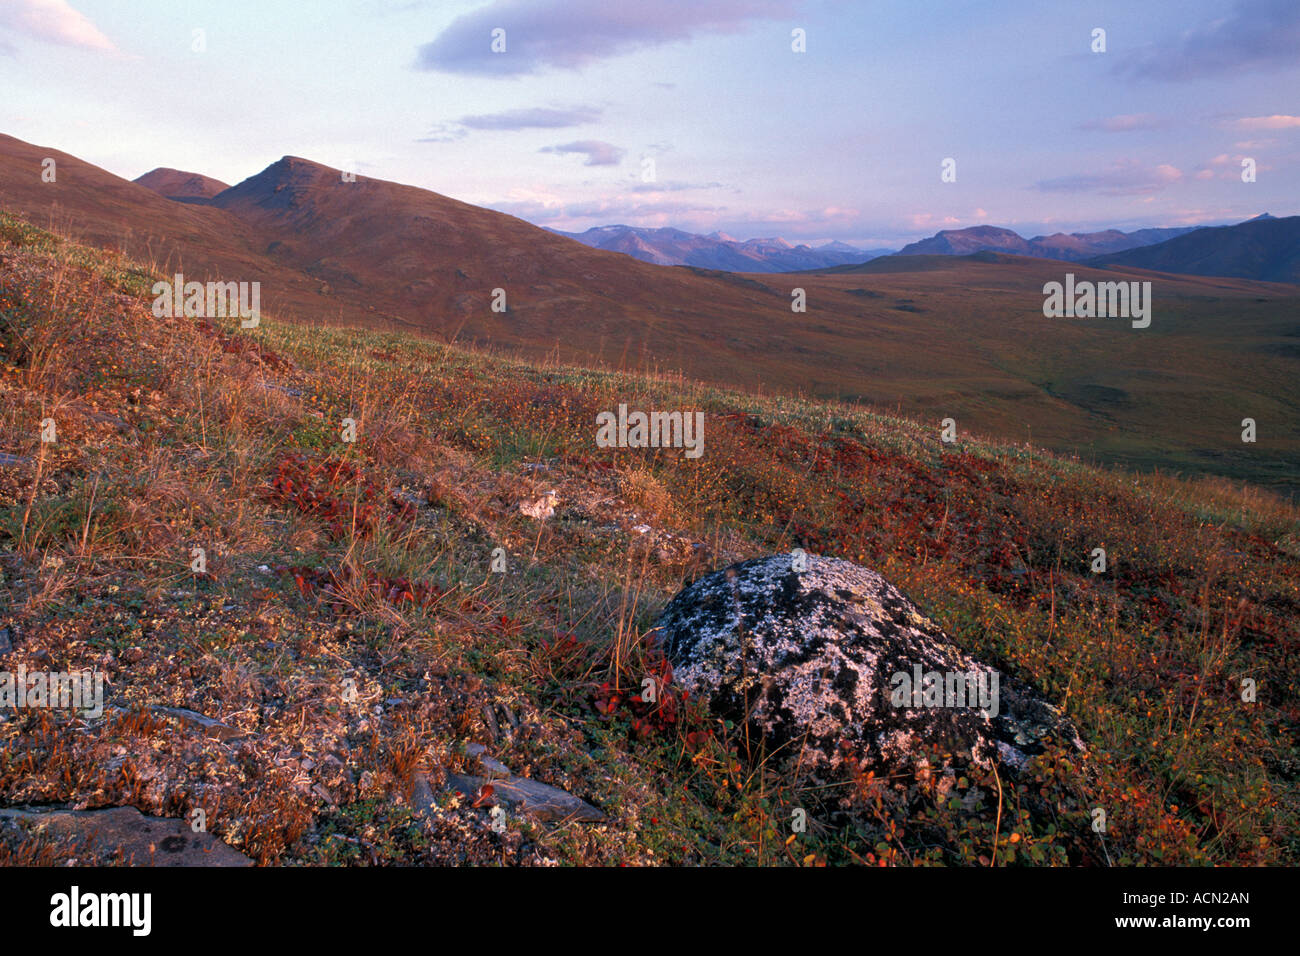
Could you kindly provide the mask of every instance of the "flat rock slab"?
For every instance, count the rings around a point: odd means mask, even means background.
[[[145,816],[133,807],[116,807],[111,809],[83,811],[66,810],[32,811],[0,808],[0,817],[17,820],[59,839],[72,839],[98,853],[107,855],[119,850],[130,865],[166,867],[245,867],[253,865],[253,861],[208,833],[192,831],[188,823],[182,819]]]
[[[504,804],[512,809],[541,821],[572,821],[590,823],[604,822],[607,818],[600,810],[586,802],[556,787],[514,775],[493,778],[447,773],[446,789],[459,792],[472,799],[482,798],[483,805]],[[490,794],[482,795],[484,786],[491,786]]]
[[[1052,739],[1083,746],[1069,721],[1031,689],[970,656],[880,574],[847,560],[788,553],[744,562],[700,578],[675,596],[657,623],[677,682],[707,700],[715,713],[748,728],[780,761],[793,760],[801,770],[826,780],[838,775],[848,756],[865,768],[916,769],[927,766],[936,751],[989,767],[995,761],[1020,768]],[[904,688],[935,685],[916,677],[933,674],[941,678],[939,703]],[[956,692],[945,697],[950,678]]]

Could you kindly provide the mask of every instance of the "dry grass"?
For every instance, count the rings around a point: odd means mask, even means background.
[[[641,467],[632,467],[621,471],[618,491],[626,501],[642,511],[647,522],[657,525],[672,524],[678,522],[671,494],[649,469]]]
[[[203,806],[217,836],[264,862],[913,863],[1288,863],[1299,857],[1295,685],[1300,606],[1296,508],[1249,486],[1096,470],[1017,447],[975,442],[945,449],[927,425],[788,398],[760,399],[673,379],[544,367],[394,336],[292,327],[268,321],[254,333],[150,316],[146,281],[115,261],[24,232],[31,242],[0,244],[1,450],[30,460],[0,467],[0,623],[19,643],[5,666],[100,667],[110,672],[112,717],[96,722],[40,711],[0,723],[0,802],[124,803],[170,816]],[[788,809],[827,799],[793,790],[777,755],[751,754],[740,732],[686,707],[669,719],[635,698],[662,663],[648,633],[658,609],[686,580],[731,561],[796,546],[870,563],[901,586],[967,648],[1037,684],[1079,720],[1096,756],[1081,765],[1057,754],[1018,784],[970,776],[960,809],[936,805],[932,781],[860,779],[844,798],[856,809],[849,823],[827,812],[795,847],[787,844]],[[408,800],[413,767],[467,770],[460,752],[481,741],[515,770],[568,789],[606,808],[612,822],[599,828],[542,827],[516,820],[499,836],[484,812],[445,795],[426,823],[413,820]],[[594,413],[623,401],[638,407],[705,410],[707,448],[701,460],[594,447]],[[121,719],[153,705],[191,708],[236,726],[248,739],[216,741],[183,726]],[[518,502],[554,487],[562,503],[544,525],[520,514]],[[275,493],[277,466],[300,457],[308,487]],[[1090,828],[1089,808],[1108,806],[1115,828],[1103,846]],[[1092,576],[1086,561],[1093,546],[1106,547],[1112,573]],[[1259,706],[1241,706],[1241,678],[1259,681]],[[41,418],[56,418],[58,442],[39,442]],[[206,549],[207,573],[190,572],[192,547]],[[345,417],[359,423],[356,443],[338,440]],[[508,569],[490,570],[499,547]]]

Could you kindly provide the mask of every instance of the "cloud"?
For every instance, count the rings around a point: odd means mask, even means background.
[[[7,0],[0,8],[0,29],[54,44],[104,52],[115,52],[116,48],[110,39],[101,32],[90,19],[71,7],[66,0]],[[13,46],[0,37],[0,48],[12,52]]]
[[[609,143],[597,140],[584,140],[548,147],[543,147],[539,152],[562,154],[584,154],[588,157],[584,165],[590,166],[611,165],[618,165],[626,151]]]
[[[1243,154],[1230,155],[1225,153],[1214,156],[1196,174],[1196,179],[1204,179],[1217,178],[1228,181],[1234,181],[1240,178],[1242,161],[1247,158]],[[1257,171],[1267,171],[1273,167],[1257,163]]]
[[[1168,164],[1146,167],[1132,161],[1122,161],[1114,164],[1105,172],[1093,174],[1073,174],[1040,181],[1034,185],[1037,189],[1047,192],[1095,192],[1113,196],[1142,194],[1156,192],[1181,179],[1184,174],[1178,168]]]
[[[415,65],[418,69],[480,75],[522,75],[548,68],[577,69],[601,60],[641,49],[688,39],[697,33],[737,33],[751,21],[789,16],[802,6],[802,0],[664,0],[653,3],[621,3],[608,0],[496,0],[486,6],[459,17],[432,41],[419,46]],[[493,30],[504,30],[504,52],[492,52]]]
[[[468,134],[468,130],[461,125],[449,123],[440,123],[431,129],[426,136],[416,139],[420,143],[447,143],[454,142],[464,139]]]
[[[1296,128],[1300,128],[1300,116],[1294,116],[1279,114],[1268,116],[1248,117],[1237,120],[1235,125],[1243,129],[1256,130],[1266,129],[1273,130]]]
[[[723,188],[723,184],[715,181],[710,182],[694,183],[676,181],[639,183],[630,187],[632,192],[639,193],[679,192],[684,191]]]
[[[1162,119],[1152,114],[1129,114],[1109,117],[1080,124],[1077,128],[1083,130],[1096,130],[1114,132],[1156,129],[1166,125]]]
[[[427,143],[444,143],[462,140],[468,135],[470,130],[487,131],[520,131],[528,129],[555,129],[577,126],[596,121],[601,115],[603,110],[593,107],[580,106],[567,109],[549,108],[522,108],[487,114],[466,115],[454,122],[439,123],[425,136],[415,141]]]
[[[1238,0],[1229,15],[1209,22],[1185,33],[1177,39],[1152,45],[1130,59],[1121,53],[1112,54],[1119,58],[1118,71],[1142,78],[1171,81],[1191,80],[1244,71],[1296,67],[1296,52],[1300,47],[1300,5],[1293,0]]]
[[[465,116],[459,120],[460,124],[471,129],[484,130],[518,130],[536,128],[561,128],[577,126],[592,122],[600,117],[601,110],[590,107],[577,107],[570,109],[530,108],[509,110],[497,113]]]

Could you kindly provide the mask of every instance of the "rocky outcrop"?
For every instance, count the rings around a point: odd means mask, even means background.
[[[996,762],[1018,769],[1053,740],[1083,748],[1070,722],[1031,689],[966,654],[880,574],[848,561],[794,552],[743,562],[695,581],[668,604],[657,625],[677,683],[706,698],[716,714],[747,725],[752,739],[762,739],[769,754],[823,779],[832,778],[850,757],[860,766],[893,770],[932,767],[936,756],[945,764],[948,756],[987,767]]]

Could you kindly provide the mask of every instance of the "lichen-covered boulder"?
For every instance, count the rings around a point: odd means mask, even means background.
[[[699,578],[668,603],[657,625],[677,683],[708,700],[713,712],[748,727],[751,739],[762,739],[768,754],[822,779],[832,779],[850,758],[857,766],[887,770],[933,768],[935,756],[951,767],[950,757],[988,767],[995,761],[1018,769],[1052,739],[1083,747],[1069,721],[1033,691],[962,652],[950,638],[880,574],[848,561],[794,552],[743,562]]]

